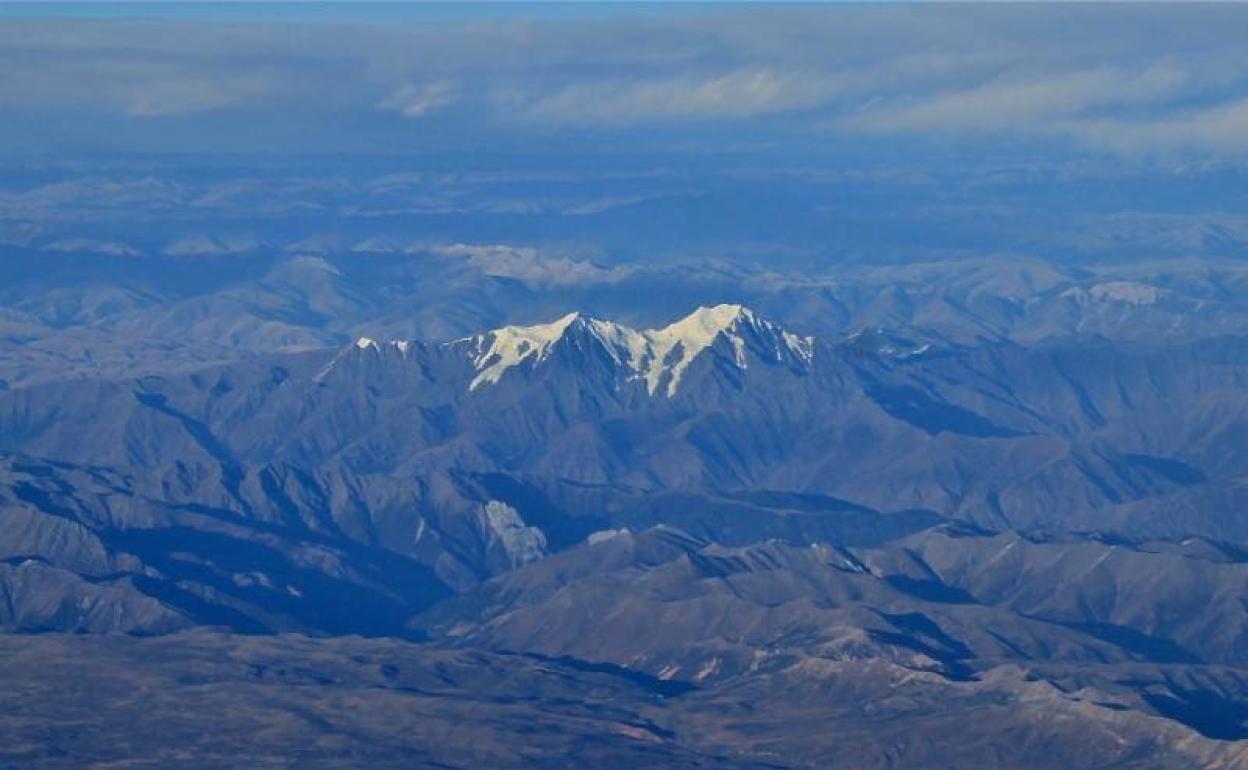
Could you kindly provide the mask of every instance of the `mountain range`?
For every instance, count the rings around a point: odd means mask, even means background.
[[[741,304],[716,304],[647,330],[574,312],[543,324],[506,326],[445,341],[370,338],[135,375],[52,377],[0,391],[1,624],[12,631],[184,636],[205,628],[237,634],[390,637],[422,657],[457,650],[571,667],[564,676],[641,677],[670,698],[650,735],[668,751],[711,766],[887,766],[888,757],[977,768],[1007,756],[1014,767],[1051,767],[1042,751],[999,743],[1001,730],[1062,737],[1104,766],[1241,766],[1247,733],[1248,521],[1242,514],[1248,477],[1248,365],[1243,338],[1229,332],[1144,340],[1068,334],[1027,341],[1004,335],[962,341],[913,327],[867,326],[832,334],[785,326]],[[868,741],[874,759],[826,761],[827,739],[797,734],[807,700],[844,717],[835,737]],[[941,740],[948,698],[985,717],[984,733],[962,748]],[[1113,286],[1087,299],[1147,308],[1151,295]],[[1172,753],[1142,760],[1162,730]],[[882,730],[879,718],[909,726],[907,739]],[[787,726],[755,722],[764,712],[783,716]],[[710,714],[736,715],[708,734]]]

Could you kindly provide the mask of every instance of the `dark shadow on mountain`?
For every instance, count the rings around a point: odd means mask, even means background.
[[[1236,741],[1248,739],[1248,704],[1229,700],[1209,691],[1195,690],[1173,687],[1170,694],[1153,693],[1146,690],[1141,694],[1146,702],[1164,716],[1187,725],[1206,737],[1219,740]]]
[[[978,438],[1007,438],[1022,435],[1019,431],[998,425],[984,417],[957,405],[937,399],[912,386],[890,386],[873,380],[866,385],[865,392],[877,405],[892,417],[906,422],[932,435],[946,432]]]

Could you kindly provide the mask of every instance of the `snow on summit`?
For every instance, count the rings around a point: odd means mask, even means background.
[[[474,390],[483,383],[495,384],[506,370],[532,357],[537,361],[544,360],[553,344],[561,338],[567,328],[581,316],[574,311],[551,323],[526,327],[518,326],[508,326],[478,337],[478,351],[474,361],[478,374],[470,383],[469,389]],[[488,347],[480,346],[488,336],[490,343]]]
[[[471,338],[475,343],[473,358],[477,373],[468,388],[474,390],[481,385],[496,383],[507,370],[526,361],[540,362],[548,356],[556,343],[573,327],[596,340],[616,364],[624,369],[629,377],[644,381],[651,396],[662,389],[669,398],[676,393],[686,368],[705,350],[722,338],[730,346],[736,365],[741,368],[747,367],[746,349],[752,349],[776,360],[808,364],[813,354],[813,340],[787,332],[739,305],[723,304],[711,307],[700,307],[689,315],[663,328],[639,331],[617,324],[571,313],[551,323],[529,326],[509,326]]]

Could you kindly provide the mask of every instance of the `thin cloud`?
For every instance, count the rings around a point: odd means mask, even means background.
[[[452,85],[446,81],[435,81],[422,84],[405,84],[377,105],[384,110],[394,111],[411,118],[421,117],[448,105],[454,100]]]
[[[524,116],[532,120],[581,123],[612,123],[668,119],[732,117],[745,118],[814,108],[825,103],[844,87],[840,78],[821,73],[778,71],[766,68],[744,68],[729,72],[695,77],[683,76],[652,80],[594,81],[568,86],[551,95],[539,98],[524,111]]]
[[[1050,130],[1053,119],[1116,106],[1155,103],[1178,93],[1186,81],[1186,73],[1172,66],[1159,66],[1137,75],[1106,68],[1049,75],[1002,78],[966,89],[940,93],[898,106],[888,104],[876,105],[842,120],[841,125],[858,130],[963,132],[1017,130],[1026,132]]]
[[[1060,128],[1086,145],[1121,154],[1144,154],[1179,151],[1202,151],[1234,156],[1248,156],[1248,97],[1176,115],[1168,115],[1157,119],[1132,121],[1112,118],[1065,123]]]
[[[18,20],[0,26],[0,111],[19,117],[0,126],[0,141],[23,146],[98,142],[86,113],[101,112],[126,120],[109,140],[119,146],[223,146],[236,141],[286,152],[297,115],[302,144],[340,150],[344,142],[454,145],[462,139],[502,147],[561,141],[567,130],[585,134],[653,124],[674,147],[736,141],[746,134],[776,147],[797,136],[927,134],[973,142],[1041,136],[1114,152],[1223,154],[1240,151],[1238,102],[1248,97],[1248,67],[1238,32],[1248,20],[1248,6],[955,6],[726,7],[705,13],[648,15],[640,18],[522,19],[483,22],[441,17],[418,24]],[[437,115],[445,129],[415,136],[382,113],[422,120]],[[30,131],[54,113],[61,129],[54,139]],[[715,136],[690,124],[717,120]],[[211,129],[193,118],[213,112]],[[78,109],[84,120],[64,119]]]
[[[175,77],[135,85],[130,91],[125,110],[128,115],[136,117],[154,117],[177,116],[222,109],[254,101],[270,91],[269,85],[259,79],[247,78],[211,79],[192,77]]]

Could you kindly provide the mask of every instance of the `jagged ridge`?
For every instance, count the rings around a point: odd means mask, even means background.
[[[723,304],[711,307],[700,307],[689,315],[663,328],[639,330],[572,312],[551,323],[531,326],[509,326],[452,343],[467,343],[477,373],[468,386],[470,390],[498,382],[505,372],[525,362],[537,363],[546,359],[560,341],[576,336],[599,346],[629,379],[644,381],[649,395],[662,393],[669,397],[676,394],[685,371],[698,356],[721,340],[726,345],[736,366],[743,369],[748,366],[748,350],[766,359],[803,367],[808,366],[813,358],[814,340],[785,330],[741,305]]]

